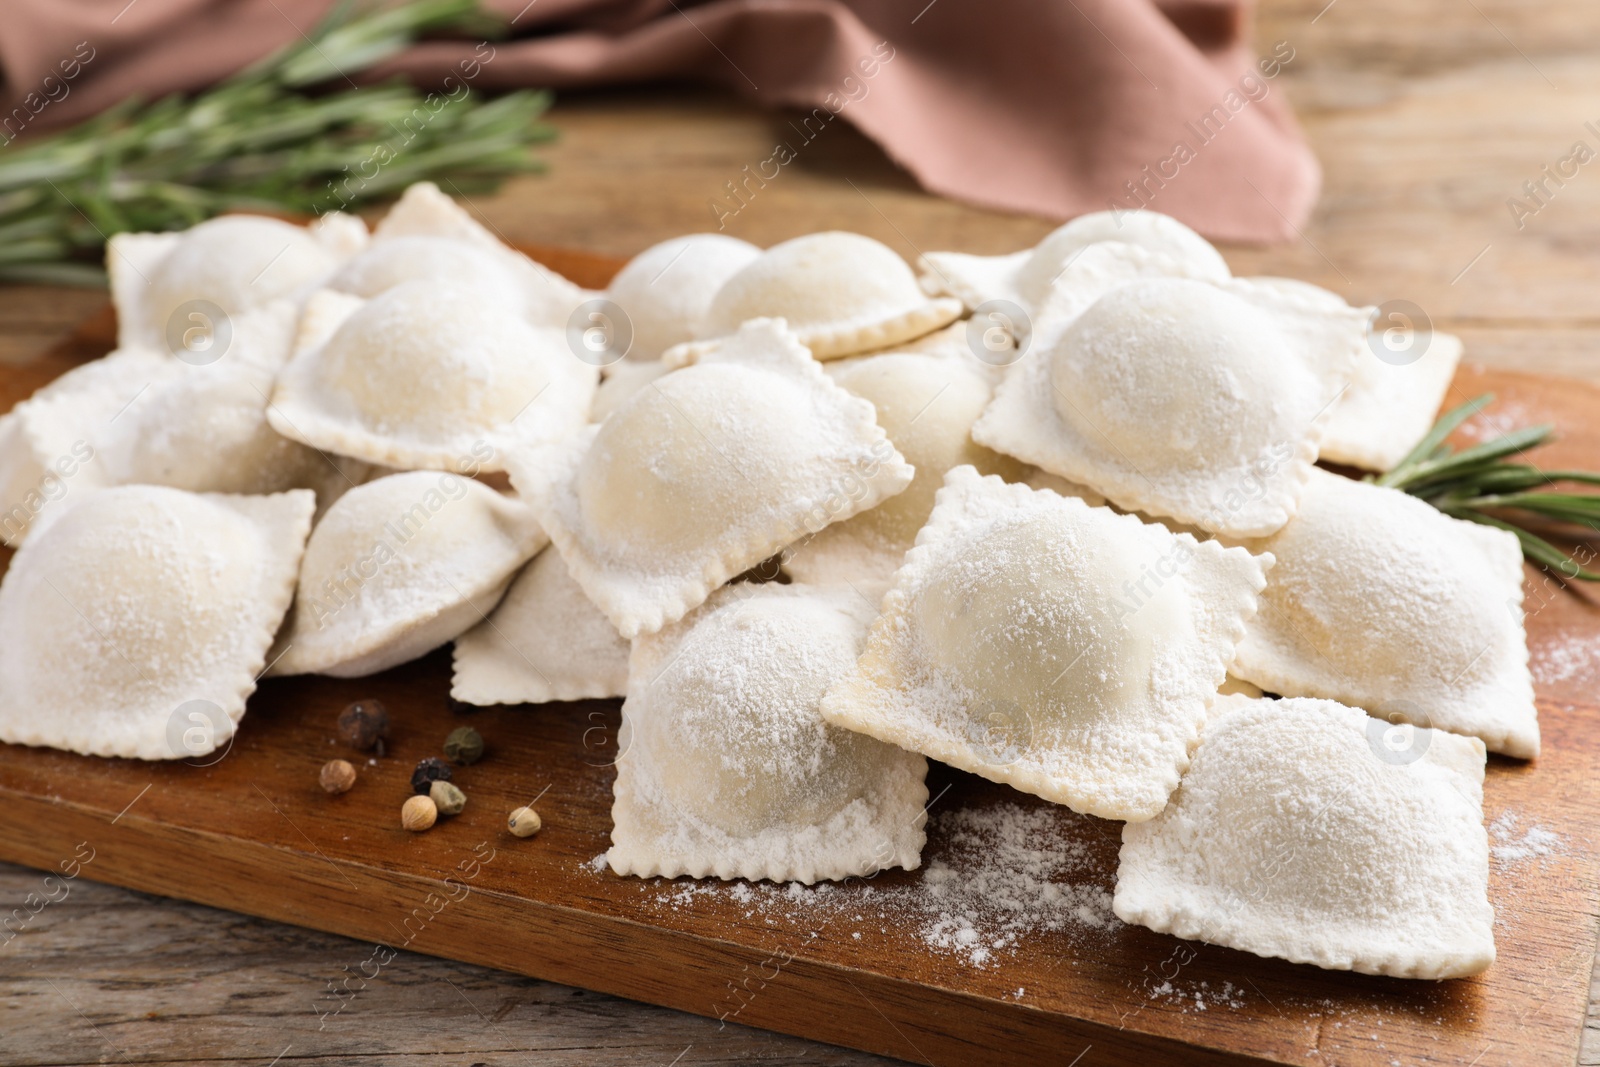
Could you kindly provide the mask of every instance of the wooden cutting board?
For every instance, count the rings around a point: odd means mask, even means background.
[[[307,995],[306,1012],[332,1015],[382,976],[390,950],[402,947],[943,1067],[958,1064],[1044,1064],[1569,1065],[1575,1061],[1596,947],[1600,887],[1593,851],[1600,802],[1600,608],[1589,589],[1565,590],[1529,568],[1528,623],[1545,750],[1532,765],[1491,757],[1485,791],[1499,960],[1486,975],[1451,982],[1414,982],[1316,970],[1160,935],[1106,919],[1121,824],[1083,817],[971,776],[934,766],[925,868],[803,891],[735,883],[622,879],[595,865],[607,842],[619,703],[614,701],[458,712],[449,705],[447,651],[368,679],[291,678],[263,683],[231,748],[206,766],[93,758],[0,745],[0,858],[350,936],[375,945],[344,963],[344,980]],[[1502,399],[1491,411],[1520,425],[1554,422],[1563,438],[1539,456],[1543,465],[1600,469],[1600,389],[1585,384],[1465,368],[1456,379],[1451,404],[1492,389]],[[437,753],[448,730],[469,721],[490,743],[485,760],[456,774],[470,801],[464,813],[419,836],[401,830],[397,816],[416,760]],[[367,765],[351,793],[329,798],[316,784],[322,762],[349,753],[334,740],[334,718],[346,703],[380,698],[395,718],[387,757]],[[0,409],[111,344],[114,324],[107,312],[38,362],[0,377]],[[583,285],[603,286],[617,262],[564,251],[529,251]],[[536,799],[546,829],[526,841],[505,832],[506,812]],[[1002,874],[1030,844],[1029,883]],[[1059,907],[1038,907],[1041,881],[1061,894]],[[1001,824],[1011,832],[1002,849],[985,851]]]

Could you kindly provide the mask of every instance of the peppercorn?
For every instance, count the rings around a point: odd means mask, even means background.
[[[437,808],[431,797],[420,795],[413,795],[402,806],[401,819],[403,828],[412,832],[425,831],[434,825],[437,817]]]
[[[347,792],[356,782],[356,770],[347,760],[336,759],[327,762],[322,767],[319,774],[320,785],[328,793],[337,795]]]
[[[532,807],[524,806],[516,809],[511,813],[508,822],[508,828],[512,834],[520,838],[530,837],[539,832],[542,827],[542,821],[539,815]]]
[[[467,798],[460,789],[448,781],[436,780],[431,784],[428,795],[435,804],[440,814],[447,816],[456,815],[464,808]]]
[[[386,707],[379,700],[356,701],[346,707],[338,716],[338,731],[342,740],[356,750],[365,751],[378,747],[378,755],[383,755],[382,742],[389,736],[389,719]]]
[[[471,765],[481,758],[485,747],[483,739],[477,731],[471,727],[460,727],[451,731],[444,743],[443,750],[447,758],[459,765]]]
[[[435,757],[428,757],[419,761],[411,777],[411,783],[414,794],[427,795],[432,783],[440,780],[449,781],[452,777],[451,768],[443,761]]]

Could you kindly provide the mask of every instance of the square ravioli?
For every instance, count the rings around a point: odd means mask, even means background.
[[[725,587],[687,619],[634,643],[619,743],[609,867],[620,874],[811,882],[864,875],[890,867],[917,868],[924,840],[926,761],[919,755],[825,723],[817,707],[825,688],[851,669],[875,607],[848,587],[783,586],[770,584]]]
[[[1488,844],[1481,811],[1485,753],[1481,741],[1409,726],[1397,741],[1391,725],[1331,701],[1308,699],[1263,700],[1230,695],[1218,699],[1184,780],[1166,809],[1154,821],[1124,826],[1113,909],[1121,919],[1165,933],[1319,967],[1409,978],[1451,978],[1480,973],[1494,961],[1493,910],[1488,900]]]
[[[265,664],[269,647],[290,603],[314,507],[313,493],[302,489],[271,496],[202,495],[165,487],[138,485],[101,489],[73,497],[17,551],[0,588],[0,741],[49,747],[87,754],[156,760],[203,757],[230,740]]]
[[[208,362],[210,345],[223,338],[233,318],[282,298],[301,301],[369,240],[363,221],[335,211],[304,227],[264,216],[233,213],[210,219],[179,233],[118,233],[107,243],[106,264],[118,325],[118,346],[166,353],[191,362]]]
[[[1330,413],[1320,452],[1322,458],[1367,470],[1385,472],[1393,468],[1431,430],[1464,352],[1461,340],[1453,335],[1433,330],[1426,343],[1414,338],[1413,347],[1378,356],[1375,350],[1360,352],[1351,386]]]
[[[1111,288],[1018,362],[972,430],[974,440],[1102,493],[1124,510],[1141,511],[1234,537],[1265,536],[1291,518],[1308,472],[1317,459],[1326,413],[1349,383],[1362,335],[1344,327],[1364,319],[1359,311],[1237,280],[1218,285],[1190,278],[1155,277]]]
[[[1279,532],[1248,547],[1272,553],[1278,561],[1239,651],[1234,673],[1270,692],[1291,696],[1321,697],[1364,708],[1374,715],[1479,737],[1492,752],[1533,759],[1539,752],[1539,729],[1523,621],[1523,558],[1518,538],[1510,532],[1451,517],[1402,491],[1351,480],[1319,469],[1312,472],[1298,516]]]
[[[629,645],[569,575],[566,564],[557,551],[544,550],[529,563],[511,584],[501,602],[485,620],[455,640],[451,697],[473,705],[540,703],[626,696]]]
[[[1176,785],[1262,589],[1271,559],[1207,542],[1045,490],[1034,490],[959,466],[948,475],[931,516],[896,575],[856,668],[828,692],[821,707],[825,719],[1090,815],[1137,821],[1154,817]]]
[[[875,421],[873,405],[833,383],[780,319],[752,320],[685,368],[660,377],[630,397],[604,421],[556,447],[509,458],[513,482],[533,507],[579,584],[627,639],[682,618],[718,587],[807,534],[866,510],[907,488],[914,473]]]
[[[586,424],[598,379],[598,368],[576,357],[561,329],[533,325],[497,300],[492,292],[458,282],[405,281],[366,300],[328,289],[312,296],[302,317],[292,359],[278,377],[267,419],[277,433],[313,447],[395,468],[455,470],[469,463],[486,471],[501,471],[505,451],[564,439]]]

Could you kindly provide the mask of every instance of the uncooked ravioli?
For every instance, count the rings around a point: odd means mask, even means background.
[[[824,723],[816,704],[827,686],[850,669],[874,607],[847,587],[728,586],[684,620],[636,642],[632,655],[617,766],[609,867],[621,874],[763,879],[808,882],[866,874],[888,867],[916,868],[923,840],[926,762],[918,755]]]
[[[63,511],[16,553],[0,589],[0,718],[0,740],[96,755],[156,759],[203,756],[229,740],[267,659],[266,654],[290,601],[314,505],[313,494],[302,490],[270,496],[201,495],[155,485],[107,488],[68,499]]]
[[[744,322],[763,317],[782,318],[817,359],[830,359],[898,345],[933,332],[960,317],[960,302],[949,298],[928,298],[919,288],[911,269],[892,249],[868,237],[839,231],[806,235],[772,247],[729,278],[716,293],[704,318],[703,337],[714,338],[730,335]],[[707,349],[705,344],[689,344],[667,354],[668,363],[680,363]]]
[[[865,510],[906,488],[914,473],[876,424],[871,404],[834,384],[781,322],[756,319],[690,366],[657,379],[568,443],[513,458],[512,479],[537,513],[579,584],[627,639],[680,618],[721,585],[807,533]]]
[[[958,467],[949,473],[928,522],[897,574],[856,668],[829,691],[821,705],[825,719],[1089,814],[1126,820],[1146,820],[1160,811],[1188,762],[1188,754],[1250,617],[1271,561],[1068,498]]]
[[[415,471],[386,476],[348,491],[328,510],[312,532],[300,572],[296,599],[286,630],[280,637],[272,673],[279,675],[314,673],[358,678],[413,659],[448,642],[483,620],[499,601],[514,573],[548,542],[527,507],[475,480],[449,472]]]
[[[1495,960],[1493,910],[1487,899],[1488,847],[1481,808],[1485,753],[1482,742],[1427,729],[1416,730],[1400,746],[1385,743],[1386,723],[1330,700],[1219,697],[1182,783],[1164,811],[1152,821],[1124,826],[1113,908],[1119,918],[1154,930],[1320,967],[1410,978],[1451,978],[1480,973]]]
[[[1278,560],[1262,599],[1262,610],[1248,625],[1233,672],[1273,693],[1338,700],[1378,714],[1477,737],[1492,751],[1527,759],[1538,755],[1540,738],[1523,621],[1523,556],[1514,533],[1450,517],[1400,490],[1361,483],[1318,469],[1311,472],[1299,514],[1276,535],[1250,544],[1254,550],[1271,552]]]
[[[1124,509],[1140,511],[1234,537],[1263,536],[1281,528],[1294,513],[1307,473],[1314,464],[1326,413],[1348,384],[1360,339],[1338,330],[1339,322],[1360,314],[1265,290],[1216,285],[1184,278],[1154,278],[1112,288],[1075,317],[1052,343],[1027,357],[1014,368],[972,430],[974,440],[1096,490]]]
[[[268,417],[275,431],[314,447],[393,467],[456,470],[469,463],[485,471],[503,470],[507,451],[563,439],[586,423],[597,380],[596,368],[573,356],[560,329],[533,326],[483,293],[464,286],[412,280],[387,290],[369,301],[327,290],[312,298],[302,319],[296,353],[279,377]]]

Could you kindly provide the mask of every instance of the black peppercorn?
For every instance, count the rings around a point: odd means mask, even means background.
[[[461,727],[453,730],[444,741],[443,750],[447,758],[459,765],[470,765],[480,759],[484,751],[484,741],[480,734],[472,727]]]
[[[339,736],[346,744],[359,751],[370,750],[387,738],[389,733],[389,720],[387,710],[381,702],[374,700],[353,702],[340,713],[337,724]]]
[[[411,783],[414,793],[420,795],[428,794],[434,781],[449,781],[452,776],[451,768],[443,761],[435,757],[428,757],[418,762],[411,778]]]

